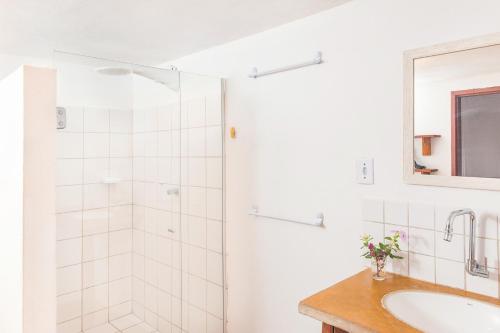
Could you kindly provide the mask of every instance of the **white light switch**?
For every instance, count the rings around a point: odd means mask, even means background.
[[[356,166],[357,182],[360,184],[373,184],[374,182],[374,163],[373,159],[360,159],[356,161]]]

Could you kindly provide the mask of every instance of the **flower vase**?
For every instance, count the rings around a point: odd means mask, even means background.
[[[372,266],[373,273],[374,273],[372,277],[374,280],[381,281],[385,279],[385,268],[387,256],[378,256],[374,258]]]

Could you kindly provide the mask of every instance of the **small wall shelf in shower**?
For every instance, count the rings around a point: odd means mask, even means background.
[[[120,178],[114,177],[104,177],[102,181],[103,184],[113,184],[120,183],[122,180]]]
[[[440,135],[435,134],[432,134],[428,135],[417,135],[413,136],[417,139],[419,139],[419,137],[422,141],[422,155],[425,156],[430,156],[432,153],[432,146],[431,142],[433,138],[439,138],[442,136]]]

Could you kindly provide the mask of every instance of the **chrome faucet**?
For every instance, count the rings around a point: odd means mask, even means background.
[[[480,265],[475,258],[475,227],[476,217],[474,211],[470,209],[459,209],[451,212],[448,218],[447,223],[445,227],[444,234],[444,240],[450,242],[451,242],[453,234],[453,222],[456,217],[464,215],[469,215],[470,219],[469,247],[469,257],[467,261],[465,269],[470,275],[486,278],[488,278],[489,274],[487,267],[487,258],[485,258],[484,265]]]

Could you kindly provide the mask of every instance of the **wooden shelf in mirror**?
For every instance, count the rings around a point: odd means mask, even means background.
[[[415,169],[416,174],[417,173],[420,173],[424,175],[429,175],[433,173],[438,171],[438,169],[431,169],[425,168],[423,169]]]
[[[416,135],[413,137],[422,139],[422,155],[425,156],[429,156],[432,154],[432,150],[431,148],[432,144],[431,143],[431,139],[441,137],[441,135],[433,134],[429,135]]]

